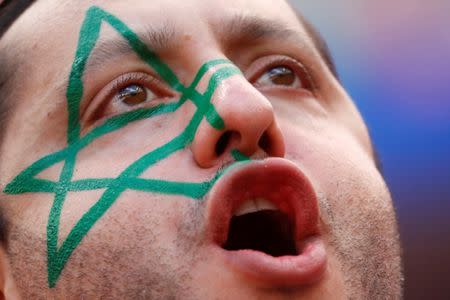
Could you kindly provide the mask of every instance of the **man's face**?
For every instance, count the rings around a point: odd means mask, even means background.
[[[391,199],[374,161],[367,130],[358,112],[314,45],[313,39],[286,2],[269,0],[201,1],[77,1],[76,6],[68,1],[40,0],[25,13],[4,37],[3,44],[14,44],[19,60],[12,93],[8,98],[13,107],[5,130],[0,159],[3,195],[2,205],[11,224],[9,251],[17,284],[24,298],[85,297],[209,299],[294,298],[303,299],[399,297],[401,276],[398,239]]]

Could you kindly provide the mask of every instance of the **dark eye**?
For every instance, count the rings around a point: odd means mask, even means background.
[[[157,97],[153,92],[141,85],[137,84],[130,84],[117,92],[115,96],[116,100],[117,101],[124,104],[128,106],[136,106],[152,100]]]
[[[276,66],[272,67],[263,73],[255,82],[256,85],[261,86],[269,86],[278,85],[290,87],[295,88],[302,88],[302,83],[299,77],[294,70],[287,66]]]
[[[100,90],[97,94],[89,103],[83,114],[85,122],[91,124],[110,117],[131,111],[141,109],[150,109],[169,102],[179,95],[157,77],[151,74],[142,72],[132,72],[123,74],[113,80]]]

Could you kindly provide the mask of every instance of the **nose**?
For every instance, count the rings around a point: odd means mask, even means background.
[[[220,117],[222,118],[224,125],[221,129],[216,129],[204,118],[197,131],[192,144],[192,151],[195,159],[198,165],[204,168],[212,167],[224,155],[228,152],[235,149],[248,156],[250,156],[262,150],[266,155],[270,156],[283,157],[285,153],[284,139],[281,131],[277,123],[272,105],[266,97],[260,93],[257,89],[241,76],[236,76],[228,79],[223,82],[214,93],[211,101]]]

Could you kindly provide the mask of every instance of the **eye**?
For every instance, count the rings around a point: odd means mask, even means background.
[[[151,101],[157,97],[154,93],[145,87],[139,84],[130,84],[117,92],[115,96],[115,100],[130,107],[137,106],[143,103]]]
[[[262,89],[273,89],[296,92],[299,92],[310,95],[314,94],[315,88],[316,86],[308,69],[298,60],[288,56],[282,55],[271,55],[259,58],[250,65],[246,72],[248,80],[257,88]]]
[[[290,67],[286,66],[276,66],[272,67],[266,71],[255,81],[255,85],[262,86],[278,85],[296,88],[302,87],[302,83],[299,77]]]
[[[106,118],[130,111],[139,109],[150,108],[166,103],[177,95],[170,87],[157,77],[144,72],[134,72],[121,75],[105,86],[90,102],[86,110],[83,114],[86,123],[93,124]]]

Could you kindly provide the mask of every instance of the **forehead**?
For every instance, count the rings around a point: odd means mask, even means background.
[[[26,11],[6,34],[2,41],[4,45],[13,45],[19,55],[15,60],[20,60],[20,70],[16,68],[15,73],[25,69],[28,78],[47,78],[46,82],[26,80],[21,79],[22,89],[35,90],[44,87],[60,87],[64,86],[78,41],[79,31],[87,11],[92,6],[98,6],[118,17],[133,30],[144,32],[149,31],[160,31],[168,28],[174,31],[172,42],[181,42],[180,36],[191,36],[202,51],[196,53],[207,53],[210,49],[214,52],[219,48],[216,43],[217,39],[232,34],[225,29],[224,24],[233,25],[235,29],[244,24],[232,24],[241,18],[252,18],[262,20],[292,30],[303,45],[308,45],[314,56],[318,56],[312,41],[295,13],[285,0],[219,0],[215,1],[203,0],[180,1],[174,0],[117,0],[113,1],[99,0],[95,1],[89,0],[76,1],[76,6],[72,0],[38,0],[30,9]],[[180,60],[189,55],[181,54],[181,49],[172,43],[172,49],[175,55],[181,55]],[[100,38],[107,38],[113,32],[102,29]],[[218,55],[208,52],[213,56]]]
[[[223,26],[224,23],[232,23],[240,17],[253,17],[280,24],[299,33],[299,38],[303,40],[302,44],[313,44],[298,18],[287,2],[283,0],[219,0],[215,1],[203,0],[180,1],[174,0],[117,0],[113,1],[99,0],[95,1],[89,0],[76,1],[76,6],[72,0],[37,0],[19,19],[6,34],[2,41],[3,45],[14,44],[15,52],[22,54],[21,64],[23,68],[28,68],[31,61],[31,67],[37,70],[47,70],[50,74],[46,74],[48,78],[55,76],[61,78],[62,72],[66,73],[70,70],[61,70],[62,65],[67,65],[73,57],[73,52],[77,45],[79,30],[87,11],[91,6],[95,5],[113,14],[119,18],[134,30],[151,28],[155,30],[167,28],[173,29],[178,33],[174,38],[186,34],[209,45],[213,45],[217,35],[228,35]],[[47,58],[43,57],[41,53],[47,53]],[[101,35],[106,36],[107,32],[102,31]],[[53,65],[59,69],[51,70]]]
[[[166,0],[136,0],[132,1],[126,0],[107,1],[103,0],[94,1],[90,0],[76,1],[76,7],[73,1],[49,0],[38,0],[27,15],[32,19],[37,19],[41,25],[62,25],[67,27],[78,24],[86,11],[91,5],[97,5],[124,19],[129,23],[157,23],[170,21],[174,26],[189,26],[187,28],[192,29],[189,25],[201,26],[206,25],[213,25],[220,21],[237,15],[248,16],[257,16],[278,21],[293,26],[300,26],[295,14],[286,1],[282,0],[192,0],[188,1]]]

